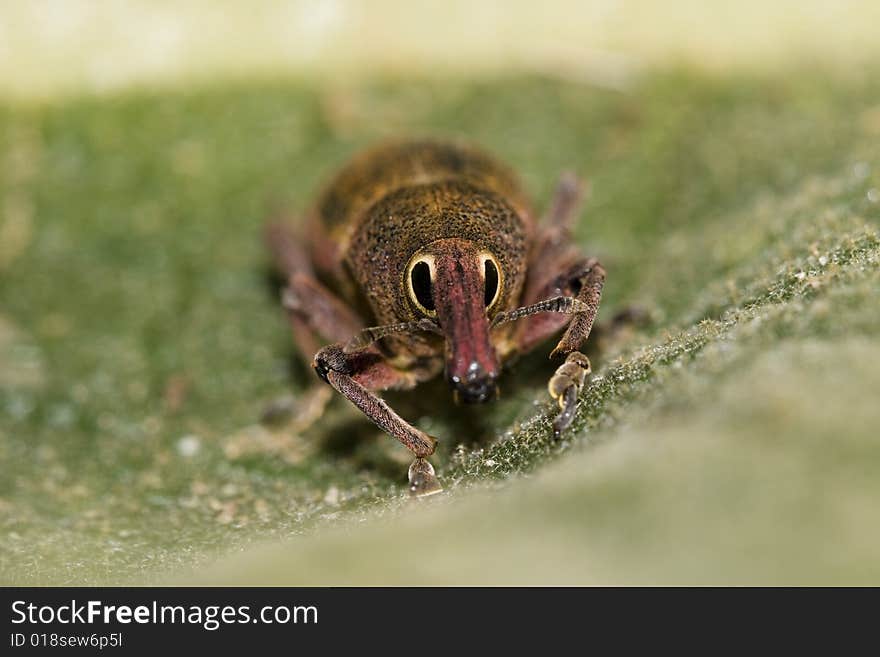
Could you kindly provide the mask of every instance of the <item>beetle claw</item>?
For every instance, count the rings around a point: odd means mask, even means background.
[[[576,413],[576,406],[579,390],[577,386],[572,385],[566,389],[559,399],[559,403],[561,410],[554,420],[553,424],[554,438],[559,439],[562,433],[571,425]]]

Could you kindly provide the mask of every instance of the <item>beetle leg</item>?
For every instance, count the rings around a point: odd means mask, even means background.
[[[580,286],[576,298],[585,308],[575,312],[564,334],[551,353],[550,358],[566,353],[567,358],[551,380],[550,391],[560,402],[560,412],[553,424],[555,437],[559,437],[562,431],[568,427],[574,419],[576,402],[587,376],[590,372],[590,363],[586,356],[577,351],[589,335],[597,313],[606,275],[604,270],[594,258],[584,262],[576,280]]]
[[[574,271],[578,273],[567,286],[555,281],[548,292],[579,288],[576,297],[566,296],[555,296],[524,307],[499,313],[493,321],[495,325],[519,319],[526,320],[514,346],[515,350],[526,351],[557,331],[565,322],[569,322],[568,328],[550,355],[567,354],[565,361],[556,371],[548,384],[550,394],[559,404],[559,414],[553,422],[553,431],[557,438],[574,420],[577,401],[587,376],[590,372],[590,360],[577,350],[590,334],[602,294],[602,286],[605,281],[605,272],[596,260],[586,260]]]
[[[546,228],[557,228],[562,232],[570,233],[586,192],[586,184],[574,172],[566,171],[561,175],[548,211],[542,221]]]
[[[289,225],[279,221],[268,223],[264,229],[264,239],[276,269],[288,282],[282,293],[282,304],[286,311],[296,346],[307,367],[312,365],[312,356],[327,340],[340,341],[361,330],[365,323],[345,303],[319,282],[301,240]],[[322,413],[331,395],[329,389],[318,385],[296,398],[286,396],[269,403],[262,413],[261,421],[266,424],[279,424],[291,421],[290,429],[297,432],[307,429]]]
[[[546,288],[550,279],[556,277],[560,269],[582,257],[572,246],[574,223],[579,214],[585,194],[586,184],[571,172],[566,172],[561,175],[554,195],[547,210],[542,219],[529,258],[528,274],[522,298],[524,303],[529,304],[554,295],[546,293]]]
[[[405,373],[393,367],[375,350],[369,349],[349,354],[344,352],[342,345],[334,344],[323,348],[315,356],[313,366],[320,377],[349,400],[382,429],[396,438],[418,457],[429,457],[435,450],[436,440],[406,422],[381,399],[370,391],[413,387],[418,379],[411,373]]]
[[[559,403],[560,411],[553,424],[556,437],[569,426],[574,418],[577,398],[590,371],[589,359],[577,350],[590,334],[598,309],[606,273],[597,260],[584,258],[572,245],[573,227],[585,193],[586,185],[572,173],[565,173],[561,177],[551,204],[541,223],[530,258],[527,279],[522,298],[526,307],[507,312],[500,322],[524,318],[507,350],[510,355],[529,351],[567,325],[567,329],[551,353],[551,357],[567,355],[566,361],[557,370],[548,385],[551,396]]]
[[[334,344],[323,348],[315,356],[313,366],[320,377],[357,407],[371,420],[384,431],[397,439],[415,455],[417,461],[410,470],[410,485],[416,495],[427,495],[441,489],[430,465],[424,459],[434,453],[437,442],[435,438],[416,428],[404,420],[383,400],[371,391],[410,388],[423,379],[429,378],[435,373],[427,369],[404,372],[390,365],[375,348],[369,348],[346,354],[343,344]]]
[[[286,311],[296,345],[307,367],[313,364],[309,356],[317,351],[322,341],[319,336],[331,339],[343,339],[344,335],[360,330],[363,322],[341,301],[314,279],[305,274],[297,272],[289,276],[288,285],[282,292],[282,304]],[[322,386],[307,392],[298,399],[285,397],[270,403],[261,415],[261,421],[268,424],[275,424],[294,418],[298,419],[293,429],[301,431],[307,428],[321,415],[329,397]]]
[[[294,273],[289,277],[287,286],[282,292],[281,301],[291,321],[298,320],[304,323],[314,332],[324,338],[335,342],[342,341],[363,329],[364,323],[352,309],[315,279],[303,273]]]
[[[263,240],[268,250],[277,271],[284,276],[288,277],[295,273],[301,273],[314,276],[314,271],[311,261],[302,245],[303,241],[291,225],[282,220],[275,220],[265,224],[263,230]]]
[[[560,412],[553,424],[556,437],[570,425],[574,418],[577,398],[590,371],[589,359],[577,350],[590,334],[598,309],[605,278],[605,271],[595,259],[584,259],[574,264],[549,282],[542,291],[549,297],[525,307],[498,314],[496,323],[524,319],[515,337],[511,352],[518,353],[529,351],[536,345],[551,336],[568,323],[568,327],[551,354],[551,358],[562,354],[567,355],[566,361],[559,367],[548,385],[551,396],[560,404]]]
[[[551,358],[576,351],[590,334],[599,306],[606,276],[604,268],[594,259],[589,259],[580,266],[578,275],[576,279],[579,289],[575,298],[585,306],[573,314],[570,322],[564,334],[550,355]]]
[[[569,323],[569,328],[552,355],[565,354],[576,349],[588,336],[594,320],[605,275],[604,271],[595,259],[587,259],[573,247],[573,227],[585,194],[586,184],[570,171],[562,174],[552,201],[541,222],[529,260],[527,281],[522,296],[523,305],[532,305],[558,296],[573,297],[584,303],[586,307],[564,308],[538,313],[531,317],[518,329],[510,349],[512,353],[526,353]],[[573,314],[573,319],[558,313]]]
[[[282,304],[287,311],[296,341],[307,359],[319,348],[318,336],[333,342],[342,342],[365,327],[365,323],[350,306],[319,282],[316,277],[311,263],[299,239],[290,227],[280,222],[273,222],[265,225],[264,238],[276,268],[286,279],[287,285],[282,292]]]
[[[528,352],[568,324],[568,329],[553,351],[551,357],[566,354],[580,347],[581,343],[589,336],[598,308],[605,277],[604,270],[595,259],[582,259],[565,269],[545,285],[538,300],[527,306],[498,314],[495,324],[518,319],[523,319],[514,336],[512,344],[508,348],[508,354],[519,354]]]

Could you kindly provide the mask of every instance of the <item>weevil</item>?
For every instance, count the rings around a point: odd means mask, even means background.
[[[392,389],[410,389],[443,373],[457,402],[482,403],[497,397],[499,375],[506,364],[565,329],[550,356],[566,358],[549,381],[548,390],[560,407],[552,426],[557,437],[572,424],[578,396],[590,371],[590,361],[579,350],[590,334],[598,308],[606,274],[598,260],[584,256],[574,244],[572,232],[585,187],[574,174],[563,174],[546,213],[538,220],[512,169],[475,147],[457,142],[416,140],[382,144],[356,156],[330,181],[297,229],[286,222],[269,222],[265,235],[273,260],[287,282],[282,297],[296,343],[318,376],[413,453],[415,459],[409,470],[410,490],[420,496],[442,490],[428,457],[433,454],[438,440],[404,420],[377,393]]]

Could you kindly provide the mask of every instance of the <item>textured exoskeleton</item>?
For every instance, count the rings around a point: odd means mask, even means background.
[[[568,326],[550,356],[568,356],[551,380],[548,389],[561,407],[553,426],[558,436],[572,422],[579,393],[591,368],[588,359],[578,350],[591,332],[606,274],[597,260],[583,256],[573,243],[572,227],[582,196],[583,186],[572,174],[563,175],[549,209],[539,223],[511,170],[477,149],[456,143],[413,141],[383,145],[356,156],[329,184],[298,231],[279,221],[267,225],[267,243],[287,283],[282,298],[298,345],[322,379],[353,403],[381,428],[402,442],[417,457],[409,471],[412,491],[424,495],[441,489],[427,458],[434,452],[436,440],[403,419],[374,393],[390,389],[407,389],[444,372],[456,399],[468,404],[494,399],[497,379],[505,363]]]

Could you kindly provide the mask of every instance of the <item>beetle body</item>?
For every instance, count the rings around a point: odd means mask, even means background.
[[[566,372],[587,359],[576,351],[589,334],[600,298],[605,273],[595,260],[584,258],[571,243],[571,227],[582,189],[571,175],[562,179],[552,206],[539,225],[512,171],[476,148],[449,142],[416,141],[387,144],[356,156],[325,188],[306,221],[307,237],[303,241],[281,224],[271,224],[267,233],[275,261],[288,278],[285,301],[296,339],[320,375],[379,425],[400,440],[421,460],[433,452],[435,440],[401,419],[373,392],[393,388],[408,388],[444,372],[457,400],[480,403],[495,397],[501,366],[511,357],[528,350],[569,324],[554,353],[579,355],[568,362]],[[557,373],[551,394],[561,402],[560,421],[569,424],[584,377]],[[429,480],[423,463],[416,468],[419,481]],[[321,340],[332,342],[315,352]]]

